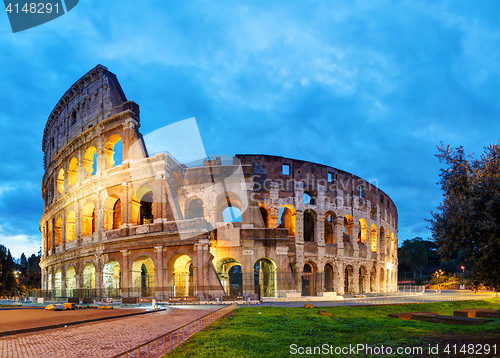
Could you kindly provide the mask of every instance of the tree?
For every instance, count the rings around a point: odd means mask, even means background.
[[[449,259],[461,249],[462,257],[470,270],[473,287],[479,287],[480,283],[493,288],[496,292],[500,291],[500,144],[485,147],[484,153],[477,159],[465,154],[462,146],[452,149],[442,143],[438,148],[437,156],[444,167],[440,171],[440,183],[443,193],[443,201],[437,208],[438,212],[431,212],[432,218],[429,222],[434,240],[439,247],[439,252],[443,258]]]
[[[22,253],[20,259],[20,270],[22,275],[26,275],[28,270],[27,261],[26,257],[24,253]]]
[[[410,271],[414,271],[414,277],[416,270],[420,270],[428,264],[427,250],[422,238],[418,237],[410,240],[405,240],[399,250],[398,255],[399,263],[404,264]]]

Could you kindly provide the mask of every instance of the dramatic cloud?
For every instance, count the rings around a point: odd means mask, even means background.
[[[85,0],[66,15],[34,29],[11,35],[6,15],[0,23],[1,70],[0,77],[2,170],[0,174],[0,216],[2,220],[0,243],[10,247],[25,247],[28,255],[38,248],[21,244],[39,238],[38,221],[43,211],[39,185],[43,176],[41,142],[45,122],[53,107],[68,88],[86,72],[100,63],[116,74],[128,98],[141,106],[141,130],[144,134],[187,118],[196,117],[206,154],[266,153],[327,164],[379,182],[380,187],[394,200],[399,212],[399,242],[417,236],[430,237],[424,220],[440,201],[441,195],[437,185],[439,164],[434,155],[440,141],[478,153],[487,144],[498,141],[500,109],[500,35],[499,4],[450,1],[392,2],[388,1],[254,2],[197,1],[193,2],[130,1],[108,2]]]

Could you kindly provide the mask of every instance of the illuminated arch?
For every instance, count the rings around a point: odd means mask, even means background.
[[[190,296],[194,295],[194,272],[193,261],[189,255],[180,253],[175,255],[170,258],[167,265],[169,277],[169,284],[170,294],[173,296]]]
[[[153,209],[154,195],[152,190],[147,187],[141,186],[134,194],[132,200],[132,223],[135,225],[139,225],[150,224],[154,222]]]
[[[296,212],[293,206],[288,204],[286,204],[280,208],[278,215],[279,223],[279,228],[284,228],[288,229],[288,235],[291,236],[295,236],[296,234]]]
[[[121,275],[120,264],[115,260],[110,260],[104,265],[103,272],[103,283],[106,297],[119,297],[120,293],[121,283]]]
[[[89,202],[87,202],[84,206],[82,210],[81,221],[81,230],[82,236],[87,236],[92,235],[95,231],[95,207],[93,203]]]
[[[89,290],[95,290],[96,286],[95,277],[95,267],[93,263],[91,262],[87,262],[84,267],[83,271],[82,272],[82,289]],[[90,291],[86,297],[94,297],[94,294]]]
[[[269,258],[265,257],[257,260],[254,265],[254,286],[259,287],[261,297],[276,297],[277,293],[277,288],[276,265],[274,261]]]
[[[108,231],[109,230],[115,230],[121,228],[121,200],[117,195],[113,194],[106,198],[103,204],[103,214],[104,214],[103,218],[104,230]]]
[[[325,215],[324,224],[324,239],[325,243],[336,244],[335,231],[335,222],[337,218],[336,214],[332,211],[328,211]]]
[[[224,290],[226,295],[237,296],[241,296],[243,293],[243,283],[241,263],[237,260],[231,257],[226,257],[219,260],[215,266],[218,277]]]
[[[85,152],[84,157],[84,163],[83,165],[87,175],[88,178],[96,173],[96,165],[97,157],[96,153],[97,151],[95,147],[94,146],[90,146]]]
[[[61,217],[58,217],[56,221],[55,228],[55,245],[56,247],[60,245],[62,241],[62,221]]]
[[[371,252],[376,252],[377,250],[377,244],[378,238],[376,225],[374,224],[371,225],[370,238],[370,246]]]
[[[55,279],[54,283],[55,293],[55,297],[61,297],[62,295],[62,272],[60,268],[58,268],[55,273]]]
[[[105,145],[106,170],[107,169],[111,168],[116,165],[115,164],[115,150],[114,152],[115,147],[122,139],[118,134],[114,134],[109,137]],[[121,158],[120,159],[118,164],[121,164]],[[119,153],[120,155],[121,156],[121,153]]]
[[[348,243],[349,241],[350,243],[350,238],[352,234],[353,220],[351,215],[347,214],[344,216],[343,225],[343,241]]]
[[[57,180],[57,190],[59,194],[62,194],[64,190],[64,170],[61,168],[58,173]]]
[[[364,218],[360,218],[362,219],[359,219],[360,230],[358,236],[358,243],[360,243],[366,245],[367,239],[367,224],[365,219]]]
[[[66,271],[66,296],[69,297],[73,297],[74,295],[74,291],[76,288],[76,272],[74,267],[70,265]]]
[[[259,203],[259,211],[262,218],[264,228],[269,228],[270,226],[270,211],[268,207],[265,204]]]
[[[77,182],[78,165],[78,161],[77,158],[72,158],[69,164],[68,171],[68,187],[70,187],[74,186]]]
[[[150,297],[154,296],[155,279],[154,270],[154,264],[153,260],[149,257],[144,255],[136,259],[132,265],[132,282],[133,288],[135,288],[141,297]]]
[[[76,236],[76,220],[75,213],[72,209],[68,214],[66,220],[66,242],[70,242],[73,241]]]

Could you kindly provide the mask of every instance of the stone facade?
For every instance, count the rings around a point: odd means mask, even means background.
[[[44,169],[42,191],[44,210],[40,223],[42,238],[42,289],[61,297],[102,297],[155,296],[161,299],[173,296],[197,296],[205,298],[233,295],[284,298],[300,295],[333,297],[337,294],[368,292],[394,292],[397,288],[397,210],[391,199],[374,185],[356,176],[332,167],[269,155],[239,155],[229,158],[209,158],[195,168],[184,165],[165,152],[150,157],[140,131],[139,106],[127,100],[115,76],[103,66],[97,66],[74,84],[63,96],[50,115],[43,135]],[[115,163],[116,148],[121,143],[121,163]]]

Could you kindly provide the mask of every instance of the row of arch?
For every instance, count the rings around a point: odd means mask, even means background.
[[[117,260],[112,259],[107,261],[102,270],[100,279],[96,272],[96,268],[93,262],[87,260],[79,272],[75,269],[75,265],[71,264],[66,268],[62,267],[55,268],[54,278],[51,271],[48,272],[46,283],[47,290],[54,290],[56,296],[70,297],[78,295],[82,297],[91,297],[95,295],[95,290],[100,288],[104,297],[120,297],[123,283],[122,276],[122,267]],[[135,259],[130,268],[131,277],[127,291],[133,295],[151,297],[155,292],[155,267],[154,262],[148,255],[142,255]],[[193,264],[189,255],[183,254],[176,254],[169,261],[170,272],[169,285],[174,296],[183,296],[194,295],[193,272]]]
[[[324,216],[324,235],[323,239],[325,243],[337,244],[340,239],[344,242],[351,242],[356,241],[361,244],[369,246],[370,252],[376,252],[380,243],[380,250],[386,250],[393,253],[397,245],[397,239],[392,231],[381,226],[377,229],[376,224],[371,224],[369,230],[366,219],[360,218],[358,222],[357,241],[354,237],[354,222],[352,216],[348,214],[344,215],[342,225],[342,238],[337,237],[335,230],[336,225],[338,225],[337,216],[334,211],[328,211]],[[241,221],[241,211],[238,207],[239,199],[234,199],[222,204],[217,201],[217,221],[222,221],[226,222],[230,221]],[[286,204],[279,209],[277,228],[286,228],[290,236],[296,236],[296,211],[292,205]],[[316,230],[317,214],[313,209],[306,209],[303,215],[303,237],[305,242],[314,242],[318,241]],[[186,220],[204,216],[204,205],[203,200],[198,197],[193,197],[186,203],[185,216]],[[259,208],[265,228],[272,228],[270,217],[270,209],[265,205],[259,202]],[[240,215],[238,220],[235,220],[226,214],[229,210],[236,210]]]
[[[135,225],[149,224],[153,222],[153,209],[152,207],[154,199],[153,193],[148,187],[140,187],[134,194],[132,200],[132,223]],[[65,237],[65,242],[71,242],[76,238],[77,232],[76,227],[77,223],[75,211],[71,209],[67,214],[65,220],[65,234],[63,237],[63,216],[56,217],[54,224],[55,226],[53,231],[51,219],[47,223],[48,250],[52,247],[52,234],[54,231],[54,242],[55,246],[59,246]],[[104,231],[120,229],[122,220],[121,216],[122,208],[122,201],[117,195],[113,194],[106,198],[103,204],[103,227]],[[82,207],[80,218],[80,232],[82,237],[88,236],[94,234],[96,230],[96,209],[93,202],[88,202]]]
[[[74,186],[78,182],[79,170],[79,163],[77,157],[73,156],[70,160],[66,170],[61,167],[57,172],[56,179],[49,180],[49,184],[45,193],[46,205],[50,204],[50,203],[54,197],[54,189],[61,196],[64,192],[64,191]],[[105,169],[109,169],[122,163],[122,140],[121,136],[117,134],[112,134],[107,140],[104,147],[104,151],[105,159],[104,161]],[[83,169],[82,174],[84,179],[88,178],[96,174],[97,170],[97,150],[95,146],[92,145],[85,149],[83,157]]]

